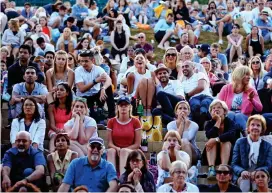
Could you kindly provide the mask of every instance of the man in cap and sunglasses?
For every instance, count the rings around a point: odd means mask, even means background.
[[[272,20],[267,10],[262,10],[262,13],[261,11],[259,18],[255,21],[256,25],[260,30],[261,28],[261,35],[263,36],[264,40],[265,43],[272,42]]]
[[[118,187],[117,184],[117,178],[116,171],[113,165],[109,162],[102,158],[101,157],[104,151],[104,142],[102,138],[96,137],[98,138],[90,138],[88,146],[88,156],[83,157],[73,160],[70,164],[58,192],[68,192],[70,188],[74,188],[78,186],[85,185],[88,189],[89,192],[116,192]]]
[[[169,78],[171,73],[171,69],[167,68],[164,64],[159,64],[157,69],[154,71],[156,76],[159,81],[159,82],[156,86],[156,98],[159,103],[160,103],[161,107],[162,108],[157,108],[153,110],[152,114],[161,115],[162,117],[163,122],[166,124],[174,120],[175,114],[174,115],[174,110],[176,105],[179,101],[184,100],[184,92],[181,88],[181,84],[179,80],[170,80]]]
[[[213,185],[198,185],[200,192],[242,192],[240,188],[237,186],[232,184],[231,182],[233,170],[232,169],[229,165],[228,165],[223,164],[219,165],[216,171],[216,177],[217,183]]]

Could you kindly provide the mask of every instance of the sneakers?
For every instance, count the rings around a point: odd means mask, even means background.
[[[208,175],[207,179],[210,180],[215,180],[216,178],[216,174],[214,166],[210,166],[208,170]]]
[[[216,21],[214,21],[210,20],[209,23],[214,26],[218,25],[216,23]]]
[[[218,42],[218,44],[222,44],[221,45],[223,44],[223,40],[221,38]]]

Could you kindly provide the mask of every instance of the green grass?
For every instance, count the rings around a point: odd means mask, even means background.
[[[148,30],[131,29],[131,34],[133,35],[143,32],[146,34],[147,40],[149,42],[151,42],[152,38],[155,42],[155,46],[154,44],[155,50],[156,57],[155,60],[162,60],[162,58],[164,54],[164,50],[157,48],[157,44],[158,45],[154,38],[154,33],[152,29]],[[201,34],[199,40],[199,44],[208,43],[206,44],[211,44],[217,42],[218,42],[218,36],[216,33],[206,32],[201,32]],[[227,37],[223,37],[223,41],[224,43],[221,48],[221,51],[223,51],[227,48],[227,44],[228,42],[226,38]],[[244,37],[243,42],[243,49],[245,49],[245,41],[246,35],[243,30],[241,33]],[[270,44],[265,44],[265,49],[269,49],[272,48],[272,43],[268,43]],[[129,41],[131,41],[130,44],[132,45],[136,42],[132,40]]]

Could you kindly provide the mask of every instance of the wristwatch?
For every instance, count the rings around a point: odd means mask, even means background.
[[[220,141],[220,140],[217,136],[215,139],[218,144]]]
[[[94,78],[93,83],[93,84],[97,84],[96,80]]]

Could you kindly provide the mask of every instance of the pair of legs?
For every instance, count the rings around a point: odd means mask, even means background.
[[[139,23],[143,24],[147,24],[148,20],[148,19],[146,15],[139,15],[139,20],[138,18],[139,22]]]
[[[110,148],[109,150],[108,148],[107,155],[107,161],[111,162],[114,166],[116,168],[117,168],[116,163],[116,159],[120,158],[119,159],[119,171],[121,176],[125,171],[125,168],[124,168],[126,164],[127,158],[130,152],[132,152],[132,150],[130,149],[124,148],[120,149],[120,153],[119,158],[117,152],[114,148]]]
[[[218,29],[219,41],[221,40],[222,42],[223,30],[224,32],[225,23],[230,23],[231,21],[231,15],[225,15],[223,18],[217,21],[216,20],[216,24],[218,24]]]
[[[197,163],[197,154],[195,150],[192,145],[188,139],[181,139],[182,141],[181,149],[187,153],[189,154],[187,155],[189,155],[191,159],[190,160],[190,166],[198,164]]]
[[[9,51],[10,54],[11,52],[15,59],[16,57],[17,59],[17,56],[19,52],[19,46],[17,47],[10,46],[6,46]]]
[[[231,148],[232,146],[230,142],[221,142],[220,145],[220,152],[221,164],[228,164],[230,156]],[[208,165],[211,166],[215,166],[215,163],[217,155],[217,145],[216,143],[210,151],[208,151],[206,150]]]
[[[87,144],[82,145],[78,142],[73,140],[70,141],[70,145],[69,149],[78,153],[78,157],[82,157],[87,155]]]
[[[130,73],[127,78],[127,82],[128,94],[131,94],[136,89],[135,98],[140,98],[144,107],[144,109],[147,109],[147,113],[151,114],[151,110],[152,102],[155,91],[155,85],[152,78],[147,79],[145,78],[142,79],[139,83],[137,87],[137,88],[134,88],[135,76],[135,74],[134,73]]]
[[[120,54],[116,54],[115,56],[115,60],[119,63],[121,63],[121,61],[127,56],[125,54],[121,54],[120,56]]]
[[[237,47],[236,47],[232,45],[230,49],[230,53],[229,58],[230,63],[232,63],[233,58],[235,54],[237,54],[239,58],[242,54],[242,47],[241,46]]]
[[[54,142],[56,137],[56,133],[54,132],[51,133],[49,139],[50,137],[49,145],[49,149],[50,153],[54,152],[55,150],[55,146]],[[49,133],[51,131],[50,129]]]
[[[68,52],[69,52],[73,53],[74,51],[74,45],[72,41],[69,41],[68,44]],[[65,44],[64,42],[63,42],[59,44],[59,49],[61,50],[66,51]]]

